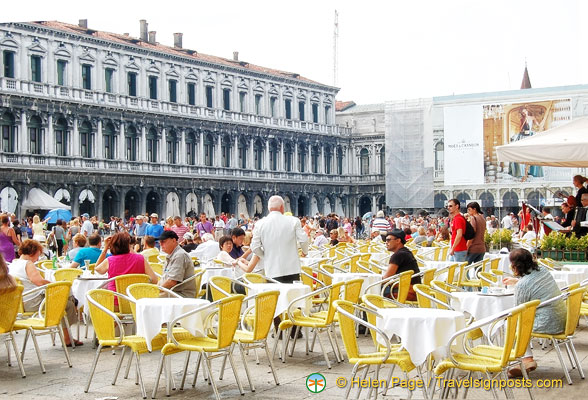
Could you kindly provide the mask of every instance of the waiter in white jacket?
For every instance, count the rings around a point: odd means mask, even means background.
[[[300,279],[301,268],[298,251],[298,243],[301,248],[304,257],[308,252],[308,237],[304,231],[298,218],[284,215],[284,201],[282,196],[271,196],[268,202],[269,215],[255,223],[251,245],[252,252],[263,259],[265,275],[283,283],[291,283]]]

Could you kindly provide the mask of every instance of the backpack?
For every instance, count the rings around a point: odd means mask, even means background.
[[[474,239],[476,233],[473,227],[470,222],[466,219],[466,226],[465,231],[463,236],[465,240],[470,240]]]

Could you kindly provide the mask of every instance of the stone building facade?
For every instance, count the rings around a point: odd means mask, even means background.
[[[295,74],[262,67],[239,60],[237,52],[229,59],[207,55],[182,47],[182,34],[174,34],[174,47],[158,44],[155,31],[148,32],[146,21],[141,21],[140,38],[89,29],[85,19],[78,26],[57,22],[0,23],[0,131],[3,137],[0,152],[1,209],[24,214],[20,206],[32,187],[39,188],[72,207],[74,216],[86,211],[103,218],[149,212],[165,215],[206,212],[210,215],[221,212],[265,215],[267,199],[275,193],[284,196],[287,208],[297,215],[334,212],[354,216],[367,206],[374,210],[382,201],[383,169],[377,159],[383,151],[381,131],[367,137],[351,134],[353,127],[335,124],[335,99],[338,89]],[[363,166],[364,148],[368,150],[369,167]]]

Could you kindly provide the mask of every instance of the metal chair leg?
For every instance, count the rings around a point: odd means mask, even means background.
[[[19,366],[20,371],[23,378],[26,378],[26,375],[22,361],[19,356],[18,351],[17,345],[13,334],[12,332],[9,332],[10,340],[12,343],[13,348],[15,355],[15,357]]]
[[[21,362],[24,361],[24,356],[26,349],[26,347],[30,333],[29,329],[26,329],[25,331],[25,335],[23,343],[23,346],[20,355],[16,355],[19,356],[21,358]]]
[[[41,355],[41,354],[36,337],[34,333],[35,332],[31,332],[31,337],[38,357],[39,363],[41,367],[42,373],[45,374],[46,372],[43,361]]]
[[[126,346],[124,346],[121,352],[121,353],[115,372],[112,383],[110,384],[115,385],[116,383],[116,381],[118,377],[123,361],[126,351]],[[129,364],[130,366],[130,362],[129,360]]]
[[[91,368],[89,376],[84,391],[86,394],[89,390],[89,389],[96,367],[100,354],[101,353],[102,345],[99,345],[96,352]]]
[[[557,343],[556,339],[552,339],[553,345],[555,349],[564,372],[567,381],[569,385],[572,385],[572,381],[568,370],[562,355],[561,350],[558,343]]]
[[[349,396],[351,389],[351,382],[353,382],[357,373],[359,366],[361,364],[357,363],[353,366],[351,377],[345,393],[345,398],[346,400],[350,397]]]
[[[138,353],[134,353],[134,355],[136,359],[136,367],[140,386],[143,400],[144,399],[146,399],[147,395],[146,396],[146,391],[144,385],[140,364],[140,357]]]
[[[183,372],[180,388],[183,392],[188,367],[191,354],[191,351],[187,351],[186,357],[185,359]]]
[[[162,353],[160,359],[157,372],[156,375],[154,388],[152,394],[152,399],[155,399],[161,375],[162,372],[165,359],[165,355]]]
[[[270,368],[272,372],[276,385],[279,385],[279,382],[276,371],[275,370],[272,357],[270,357],[269,349],[268,348],[267,340],[266,338],[264,345],[264,349],[269,362]]]
[[[209,381],[213,388],[213,390],[217,399],[218,400],[220,400],[220,396],[215,382],[212,376],[212,372],[210,364],[210,361],[207,356],[203,351],[202,355],[204,359],[204,365],[208,373],[209,379]]]
[[[584,374],[583,369],[580,363],[579,358],[572,340],[570,338],[569,342],[572,354],[576,362],[577,368],[578,366],[578,371],[580,375],[581,379],[585,379],[585,375]]]
[[[71,361],[67,348],[65,341],[64,335],[63,333],[63,329],[61,325],[58,325],[57,328],[62,344],[63,349],[68,363],[69,367],[72,368],[72,364]],[[70,339],[73,341],[72,337],[70,335]]]
[[[239,342],[238,345],[240,351],[241,357],[249,384],[250,388],[252,392],[255,392],[255,388],[251,378],[249,369],[245,358],[243,345]]]
[[[529,381],[530,379],[525,368],[522,367],[522,364],[521,366],[521,370],[523,377],[523,378],[525,381]],[[530,384],[526,386],[531,400],[534,400],[534,397],[531,390],[531,384]]]
[[[195,370],[194,377],[192,384],[192,387],[195,387],[199,370],[202,357],[201,353],[198,353],[198,357]]]
[[[322,351],[327,364],[328,369],[331,369],[331,365],[327,352],[326,352],[324,347],[320,336],[320,331],[319,334],[317,334],[318,341],[321,349]]]
[[[125,371],[124,379],[128,379],[128,377],[133,360],[133,357],[131,356],[128,361]],[[124,349],[123,350],[124,352]]]
[[[219,380],[223,380],[224,376],[224,372],[226,367],[226,362],[227,356],[226,354],[223,358],[219,375]]]
[[[239,390],[241,395],[244,395],[244,391],[242,385],[238,376],[234,361],[232,354],[233,349],[234,345],[231,345],[228,351],[228,357],[236,380],[238,385]],[[212,376],[211,379],[212,381]]]

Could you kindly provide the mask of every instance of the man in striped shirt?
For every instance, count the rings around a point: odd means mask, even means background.
[[[392,229],[389,223],[385,218],[384,214],[385,213],[381,210],[377,212],[376,217],[373,221],[372,224],[372,232],[375,231],[379,231],[383,233],[392,230]]]
[[[183,225],[182,220],[180,216],[175,216],[174,219],[174,226],[172,226],[171,230],[175,232],[177,234],[178,238],[183,238],[185,233],[189,232],[189,228],[187,226]]]

